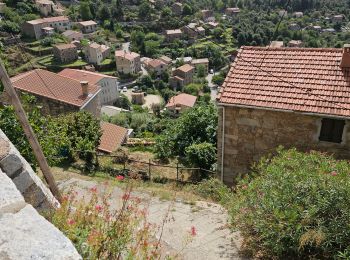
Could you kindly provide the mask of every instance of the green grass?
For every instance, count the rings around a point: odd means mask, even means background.
[[[43,65],[46,66],[55,66],[64,68],[75,67],[88,65],[88,63],[82,60],[79,60],[79,59],[71,63],[65,64],[63,64],[55,60],[54,59],[53,55],[49,55],[51,56],[46,56],[45,58],[38,60],[38,63]]]

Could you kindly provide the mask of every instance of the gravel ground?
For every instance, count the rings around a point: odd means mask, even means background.
[[[227,222],[228,216],[226,210],[217,204],[199,201],[193,204],[187,204],[180,200],[174,201],[161,201],[159,198],[151,196],[147,193],[133,192],[134,195],[142,198],[143,203],[148,204],[149,221],[154,224],[160,226],[168,213],[168,218],[165,224],[161,240],[164,254],[177,255],[177,259],[197,259],[201,260],[206,259],[243,259],[238,252],[241,244],[241,240],[239,234],[231,231],[228,227]],[[89,193],[89,188],[96,187],[100,196],[105,192],[105,185],[92,181],[72,178],[61,182],[59,186],[62,190],[72,189],[77,192],[79,197],[87,197]],[[123,190],[118,187],[112,187],[111,206],[113,209],[121,207]],[[196,231],[196,235],[191,237],[190,233],[191,227],[195,227]],[[159,239],[160,230],[157,235]]]

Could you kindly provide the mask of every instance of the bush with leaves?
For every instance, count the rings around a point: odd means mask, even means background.
[[[37,104],[36,99],[32,96],[24,94],[22,96],[22,102],[24,107],[27,112],[27,115],[29,122],[33,129],[38,139],[44,154],[47,159],[49,164],[53,165],[61,161],[60,153],[69,143],[62,126],[53,118],[49,116],[42,116],[40,112],[40,108]],[[24,158],[34,167],[38,165],[30,145],[18,120],[13,106],[0,107],[0,127],[10,140],[16,147]]]
[[[234,226],[241,231],[247,249],[261,258],[286,259],[336,259],[347,255],[350,251],[350,231],[348,227],[350,222],[350,166],[348,161],[338,161],[330,156],[318,152],[302,153],[294,149],[286,150],[279,148],[275,157],[271,159],[264,159],[256,166],[256,176],[244,179],[239,183],[231,212]]]
[[[198,143],[196,143],[189,146],[185,148],[185,159],[188,165],[195,167],[199,167],[200,168],[209,170],[212,169],[213,164],[215,163],[217,158],[216,153],[216,149],[212,143],[205,142],[197,144]]]

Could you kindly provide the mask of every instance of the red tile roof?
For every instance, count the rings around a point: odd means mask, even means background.
[[[105,78],[111,78],[118,79],[115,77],[109,76],[104,74],[93,72],[83,70],[71,69],[64,69],[64,70],[58,73],[58,75],[59,75],[70,78],[80,81],[87,81],[91,84],[94,85],[98,85],[99,81]]]
[[[109,123],[105,122],[101,122],[102,135],[100,140],[100,144],[98,148],[99,150],[104,152],[111,153],[117,150],[119,146],[121,146],[125,140],[127,136],[128,131],[127,129],[114,124]]]
[[[339,67],[342,56],[342,49],[298,48],[277,48],[255,47],[242,47],[225,80],[218,97],[219,103],[227,104],[283,110],[288,110],[311,113],[346,117],[350,117],[350,68],[343,68]],[[257,68],[261,65],[261,69]]]
[[[185,64],[181,66],[176,69],[177,70],[181,71],[185,73],[190,72],[188,71],[194,70],[194,67],[188,64]]]
[[[172,107],[178,105],[180,105],[188,107],[192,107],[194,106],[197,99],[197,97],[195,96],[184,93],[182,93],[178,95],[171,98],[167,104],[166,107]]]
[[[11,78],[11,80],[15,88],[36,95],[46,97],[50,99],[56,100],[76,106],[80,107],[84,105],[90,101],[94,94],[95,94],[99,91],[99,87],[95,85],[89,84],[89,96],[83,96],[80,81],[69,78],[44,70],[40,69],[36,69],[16,76]]]
[[[133,60],[140,57],[141,56],[137,53],[133,52],[129,52],[122,50],[118,50],[114,52],[116,53],[115,54],[116,58],[124,58],[129,60]]]

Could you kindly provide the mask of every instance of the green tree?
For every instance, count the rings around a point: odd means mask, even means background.
[[[212,143],[203,142],[205,143],[193,144],[185,148],[185,160],[188,166],[197,167],[209,170],[212,169],[213,164],[215,163],[217,159],[216,154],[216,149]]]
[[[91,20],[93,17],[91,12],[90,5],[88,2],[81,2],[80,5],[80,15],[83,20]]]
[[[131,103],[127,96],[123,95],[125,94],[120,94],[117,98],[115,102],[114,101],[114,106],[129,110],[130,110],[131,106]]]
[[[102,4],[98,10],[97,14],[97,18],[101,20],[101,21],[108,20],[111,16],[110,10],[107,5],[103,4]]]
[[[185,3],[183,7],[183,13],[181,14],[186,15],[191,15],[193,12],[191,6],[186,3]]]
[[[197,77],[202,78],[204,78],[206,76],[207,72],[206,67],[203,65],[199,65],[197,68]]]
[[[149,20],[151,16],[152,8],[149,3],[148,1],[143,1],[139,7],[139,11],[138,15],[140,19],[145,20]]]

